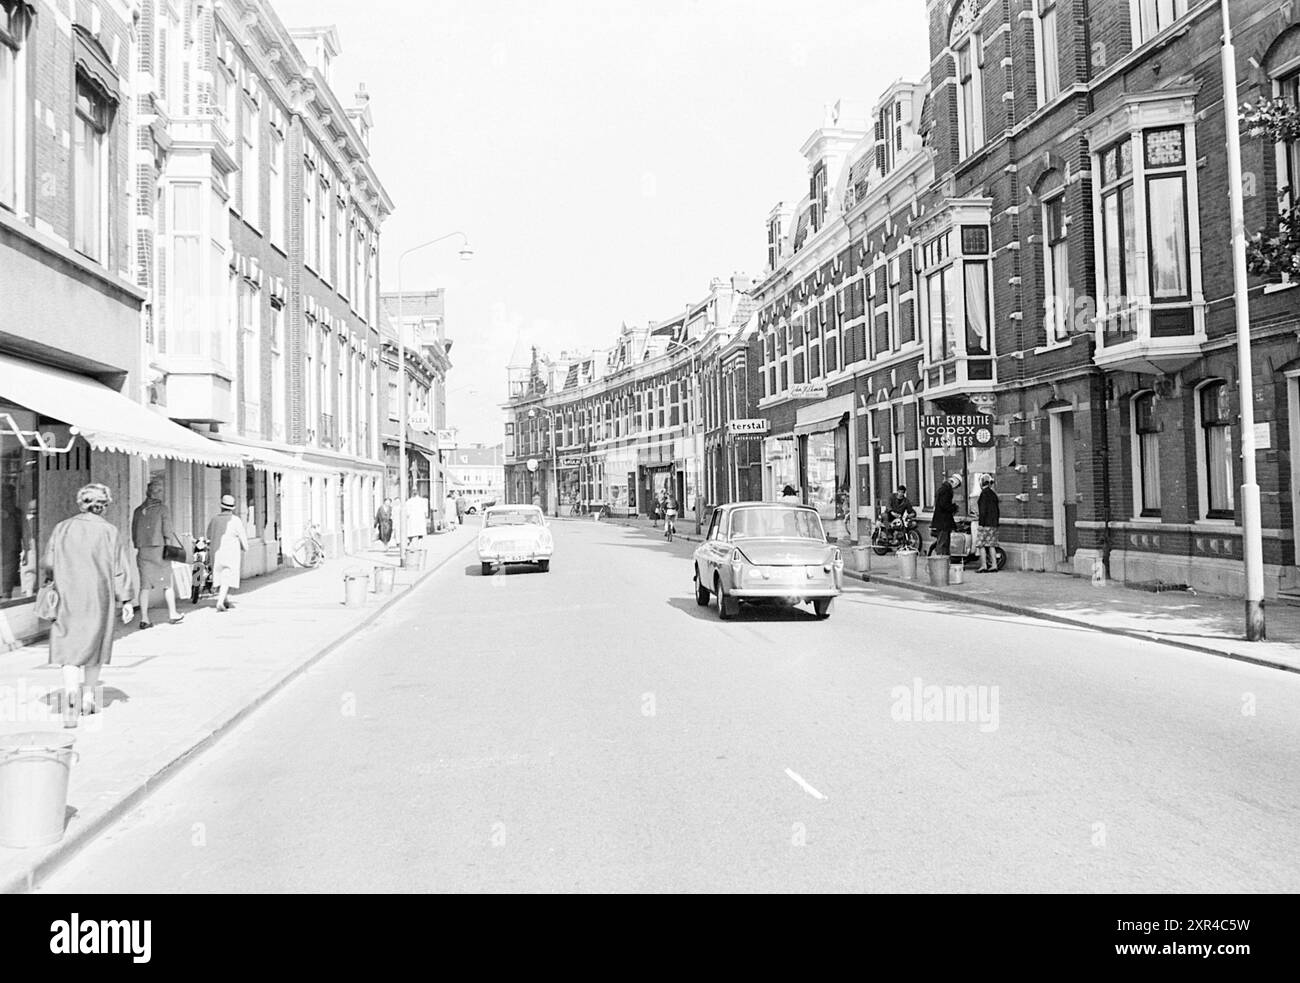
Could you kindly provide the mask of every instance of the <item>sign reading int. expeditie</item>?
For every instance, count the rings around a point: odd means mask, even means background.
[[[968,415],[935,415],[922,417],[923,448],[985,448],[994,446],[995,441],[993,417],[985,414]]]

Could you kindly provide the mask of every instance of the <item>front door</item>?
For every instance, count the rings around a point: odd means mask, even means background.
[[[1069,561],[1077,549],[1077,488],[1075,466],[1075,436],[1073,411],[1054,412],[1049,415],[1051,450],[1053,518],[1053,541],[1057,549],[1058,561]]]

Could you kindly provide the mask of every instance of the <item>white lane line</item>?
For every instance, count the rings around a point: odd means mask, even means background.
[[[826,800],[826,796],[821,793],[791,769],[787,768],[784,773],[789,777],[805,791],[817,800]]]

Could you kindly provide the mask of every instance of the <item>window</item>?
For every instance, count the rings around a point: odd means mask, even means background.
[[[1133,399],[1133,431],[1135,446],[1134,458],[1136,466],[1135,494],[1137,510],[1141,516],[1159,516],[1161,508],[1161,494],[1159,448],[1159,431],[1155,417],[1155,397],[1153,393],[1143,393]]]
[[[1214,381],[1199,390],[1199,420],[1202,432],[1203,461],[1204,475],[1202,482],[1204,513],[1206,518],[1234,518],[1234,502],[1233,455],[1231,427],[1231,410],[1226,383]]]
[[[244,427],[246,432],[256,434],[260,432],[261,370],[261,354],[258,294],[247,281],[241,279],[238,284],[241,354],[241,386],[245,420]]]
[[[316,209],[315,203],[318,193],[316,171],[308,162],[303,162],[303,215],[305,228],[304,233],[304,263],[315,270],[319,268],[316,240],[311,226]]]
[[[887,175],[893,167],[895,150],[893,137],[894,125],[895,107],[891,104],[879,113],[875,126],[875,138],[877,145],[876,164],[882,176]]]
[[[348,266],[348,260],[346,252],[346,207],[342,198],[336,198],[334,205],[334,238],[333,281],[340,294],[346,294],[347,290],[345,283]]]
[[[1151,298],[1153,302],[1190,300],[1190,290],[1186,167],[1183,126],[1144,131],[1144,142],[1149,236]]]
[[[1283,204],[1283,208],[1294,209],[1300,204],[1300,136],[1281,145],[1282,166],[1279,172],[1280,191],[1287,193],[1287,197]],[[1290,102],[1292,106],[1300,107],[1300,71],[1296,71],[1278,81],[1279,95]]]
[[[779,218],[774,218],[768,222],[768,237],[767,241],[768,257],[768,269],[775,269],[780,259],[780,230],[781,224]]]
[[[349,294],[353,302],[353,309],[364,315],[366,288],[364,281],[364,257],[366,249],[365,238],[359,230],[353,238],[352,265],[352,273]]]
[[[980,70],[980,35],[972,34],[957,48],[958,85],[959,89],[959,118],[960,158],[965,158],[982,147],[984,142],[983,112]]]
[[[202,187],[199,183],[179,182],[170,186],[171,212],[168,227],[171,246],[172,269],[166,283],[168,293],[167,308],[169,322],[168,347],[172,353],[180,355],[203,355],[202,317],[203,279],[203,249],[201,217]]]
[[[1057,0],[1036,0],[1036,15],[1035,26],[1038,58],[1037,62],[1038,84],[1038,105],[1042,106],[1054,100],[1060,94],[1060,68],[1057,29]]]
[[[819,230],[825,222],[827,206],[827,177],[825,163],[819,163],[814,170],[810,183],[811,216],[810,220],[812,229],[815,232]]]
[[[259,135],[260,118],[257,103],[251,98],[246,96],[243,101],[240,125],[241,129],[241,152],[240,211],[245,221],[255,226],[261,226],[259,191],[260,187],[260,174]]]
[[[329,229],[329,203],[330,193],[329,184],[321,175],[322,179],[316,189],[315,255],[317,260],[317,272],[321,279],[328,281],[330,276],[329,263],[330,234]],[[308,235],[313,234],[309,229]]]
[[[274,245],[283,247],[285,243],[285,203],[284,136],[277,128],[271,128],[268,158],[269,206],[269,215],[268,228],[270,240]]]
[[[1132,175],[1132,142],[1126,139],[1101,154],[1102,193],[1102,232],[1105,261],[1104,278],[1104,295],[1108,312],[1122,310],[1129,305],[1128,299],[1137,286],[1134,193]],[[1124,313],[1119,320],[1107,323],[1107,332],[1125,336],[1133,331],[1132,314]]]
[[[105,135],[109,126],[110,106],[100,93],[79,75],[76,87],[76,114],[74,122],[74,164],[75,186],[74,245],[77,250],[92,259],[102,260],[106,252],[107,224],[107,171],[105,153]]]
[[[887,298],[888,309],[889,335],[886,340],[886,347],[890,349],[901,343],[901,258],[895,257],[888,263],[888,275]]]
[[[1049,343],[1065,340],[1068,336],[1072,303],[1070,299],[1069,276],[1069,256],[1067,232],[1067,220],[1064,208],[1065,196],[1061,193],[1045,202],[1042,210],[1045,257],[1044,268],[1044,296],[1046,311],[1046,338]]]
[[[6,3],[0,6],[0,206],[14,210],[20,210],[26,156],[24,75],[25,67],[21,49],[26,27],[26,12],[22,3]]]
[[[286,366],[285,312],[282,304],[273,301],[270,309],[272,326],[271,335],[271,426],[273,439],[285,439],[286,400]]]
[[[1187,12],[1188,4],[1187,0],[1135,0],[1133,29],[1135,46],[1143,43],[1168,27],[1176,20]]]
[[[964,279],[964,300],[966,336],[966,353],[972,355],[987,355],[989,351],[989,263],[967,260],[963,263]]]

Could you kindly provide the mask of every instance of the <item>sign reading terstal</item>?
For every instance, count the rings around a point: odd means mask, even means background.
[[[968,415],[935,415],[922,417],[923,447],[928,448],[985,448],[994,446],[993,418],[985,414]]]
[[[755,419],[736,419],[727,421],[727,433],[733,436],[737,435],[764,434],[768,433],[770,429],[770,420],[757,418]]]

